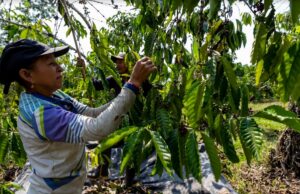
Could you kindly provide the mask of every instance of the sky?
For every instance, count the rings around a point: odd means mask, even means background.
[[[111,0],[88,0],[89,3],[86,4],[89,9],[90,13],[89,15],[99,28],[105,26],[105,22],[106,18],[110,17],[116,14],[119,10],[124,11],[132,11],[133,8],[127,6],[125,1],[121,0],[114,0],[114,6]],[[250,60],[253,41],[254,41],[253,32],[253,26],[247,26],[243,25],[243,31],[246,35],[247,39],[247,44],[236,52],[237,56],[236,62],[240,62],[243,64],[250,64]],[[233,20],[240,18],[241,14],[245,12],[251,13],[246,5],[242,2],[236,1],[233,6],[233,13],[230,19]],[[287,0],[273,0],[276,10],[280,12],[284,12],[289,10],[289,5]],[[67,28],[60,26],[61,27],[57,35],[60,38],[64,40],[74,47],[75,47],[74,41],[72,35],[69,35],[67,38],[65,35]],[[81,52],[86,53],[91,50],[89,41],[89,37],[79,41],[80,47]],[[83,5],[78,2],[81,0],[69,0],[74,6],[80,10],[83,10]],[[13,4],[17,5],[21,0],[12,0]],[[4,3],[8,4],[11,0],[4,0]],[[48,24],[52,25],[54,30],[55,22]],[[116,10],[115,4],[118,6]]]

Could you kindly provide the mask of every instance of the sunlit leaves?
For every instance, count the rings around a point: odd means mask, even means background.
[[[252,18],[250,14],[246,12],[247,13],[243,13],[242,16],[242,20],[245,25],[251,25],[252,23]]]
[[[273,106],[270,106],[261,111],[260,111],[254,115],[254,117],[258,117],[274,121],[284,124],[291,128],[295,129],[296,131],[300,132],[300,120],[295,113],[285,110],[283,107],[275,105],[271,105]]]
[[[99,152],[102,152],[116,144],[134,132],[138,130],[138,128],[133,126],[129,126],[122,129],[116,130],[116,131],[112,133],[100,142],[98,146]]]
[[[260,23],[257,28],[258,28],[257,32],[255,36],[255,40],[253,43],[252,53],[251,60],[252,64],[256,64],[262,57],[265,53],[266,43],[267,37],[267,33],[268,31],[265,24],[264,23]]]
[[[257,64],[256,69],[256,74],[255,78],[256,82],[255,82],[257,86],[259,85],[261,76],[263,71],[264,60],[260,60]]]

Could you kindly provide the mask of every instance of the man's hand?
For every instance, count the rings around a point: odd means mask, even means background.
[[[133,84],[138,87],[141,87],[142,83],[147,79],[150,74],[151,73],[157,69],[156,67],[150,59],[149,57],[144,57],[138,61],[137,62],[134,67],[130,77],[129,82]]]

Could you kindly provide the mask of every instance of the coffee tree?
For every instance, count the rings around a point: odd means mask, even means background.
[[[240,141],[249,165],[253,157],[257,157],[263,140],[262,131],[248,111],[250,85],[241,73],[239,64],[235,62],[236,51],[246,44],[247,39],[242,27],[252,22],[255,26],[255,39],[251,56],[252,65],[256,65],[255,76],[257,85],[269,81],[276,83],[282,100],[299,99],[298,81],[298,45],[297,34],[298,16],[300,12],[297,0],[290,0],[291,16],[276,15],[273,0],[244,0],[239,3],[246,3],[253,16],[247,13],[236,20],[231,20],[232,6],[235,0],[224,1],[216,0],[173,0],[169,1],[163,0],[157,1],[125,0],[129,4],[137,9],[132,13],[120,13],[107,20],[108,28],[99,28],[89,16],[88,7],[89,1],[80,1],[85,9],[80,10],[65,0],[57,0],[50,5],[56,9],[50,9],[48,14],[40,14],[37,20],[32,15],[43,11],[29,1],[24,1],[16,11],[1,9],[0,23],[2,36],[1,43],[23,38],[31,38],[50,44],[67,44],[56,36],[61,23],[69,28],[66,35],[75,37],[76,47],[72,48],[80,58],[86,58],[86,66],[78,63],[76,67],[74,55],[68,55],[61,59],[66,69],[66,79],[64,83],[64,90],[89,105],[99,105],[111,99],[105,78],[109,74],[121,83],[113,63],[109,57],[109,53],[126,52],[126,63],[132,68],[136,60],[143,56],[148,56],[157,64],[158,71],[149,78],[153,86],[146,96],[140,95],[135,105],[129,114],[129,120],[125,120],[121,128],[100,143],[95,152],[95,156],[122,140],[125,141],[120,172],[130,167],[139,172],[140,164],[155,150],[157,158],[153,174],[161,174],[164,170],[171,175],[175,173],[182,178],[192,176],[201,181],[201,163],[198,150],[198,141],[203,142],[210,160],[215,178],[219,180],[221,173],[221,162],[218,153],[223,152],[233,164],[240,161],[234,146],[234,141]],[[1,118],[10,118],[6,121],[1,120],[0,162],[3,163],[15,153],[24,153],[16,131],[15,118],[17,114],[17,97],[20,92],[15,85],[16,90],[8,96],[0,96],[9,99],[2,105]],[[297,130],[300,129],[298,117],[278,106],[273,106],[253,116],[274,120],[285,124]],[[78,44],[89,34],[92,51],[85,55],[81,53]],[[92,77],[97,77],[103,80],[105,91],[96,93],[91,82]],[[55,29],[50,28],[45,20],[55,20]],[[6,107],[11,107],[13,111],[6,113]],[[17,145],[19,151],[8,145]],[[282,20],[293,21],[286,24]],[[296,29],[291,31],[284,29]]]

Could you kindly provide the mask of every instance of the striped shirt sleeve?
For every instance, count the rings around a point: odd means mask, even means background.
[[[58,106],[49,105],[39,107],[34,113],[33,127],[39,138],[43,140],[55,141],[73,143],[79,143],[83,141],[80,137],[80,134],[83,128],[83,122],[81,117],[77,114],[67,111],[62,108]]]
[[[102,113],[95,118],[86,116],[68,111],[58,106],[51,104],[43,105],[39,107],[35,110],[33,114],[32,125],[39,138],[46,141],[55,141],[71,143],[81,143],[94,140],[101,140],[116,129],[119,125],[123,117],[129,110],[132,106],[135,100],[135,95],[130,89],[124,88],[121,92],[105,109]]]

